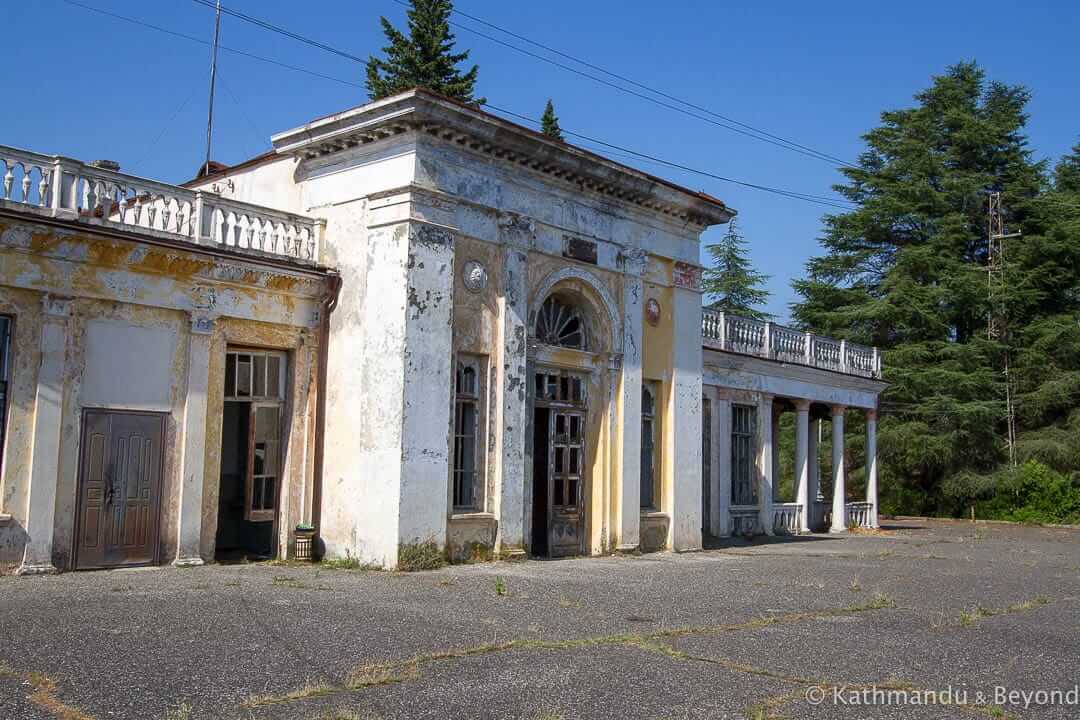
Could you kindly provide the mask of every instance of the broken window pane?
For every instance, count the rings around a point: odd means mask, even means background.
[[[258,397],[264,397],[266,394],[266,355],[258,354],[253,356],[253,396]]]
[[[225,378],[225,384],[224,397],[234,397],[236,393],[236,355],[231,352],[226,355]]]
[[[281,359],[275,355],[269,355],[267,358],[267,383],[266,396],[274,398],[282,398],[281,385]]]
[[[238,354],[236,357],[236,396],[241,397],[251,397],[251,356],[247,354]]]

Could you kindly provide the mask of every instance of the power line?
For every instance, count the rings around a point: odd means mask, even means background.
[[[657,95],[681,104],[785,144],[792,149],[797,148],[811,153],[814,157],[850,167],[857,167],[842,159],[753,126],[678,97],[560,50],[536,41],[476,16],[454,8],[452,12],[529,44]],[[464,25],[453,23],[455,27],[487,37]],[[394,0],[397,4],[408,7],[404,0]]]
[[[792,191],[743,181],[719,175],[663,159],[578,133],[563,128],[562,132],[567,135],[586,140],[593,143],[673,168],[721,181],[736,184],[741,186],[826,205],[843,209],[850,209],[839,201],[831,198]],[[495,106],[489,103],[483,103],[483,106],[499,113],[536,124],[540,124],[539,120]]]
[[[481,20],[476,20],[485,24],[579,63],[662,96],[748,129],[741,129],[635,91],[552,59],[517,46],[462,24],[451,21],[449,24],[517,52],[557,67],[657,105],[748,137],[824,161],[855,167],[843,160],[756,128],[680,99],[532,41]],[[270,31],[278,33],[302,43],[362,64],[368,62],[352,54],[295,32],[289,29],[223,6],[222,12]],[[214,9],[217,5],[209,0],[192,0],[197,4]],[[409,7],[403,0],[393,0],[399,4]]]
[[[150,29],[209,47],[211,43],[203,39],[147,22],[118,14],[72,0],[60,0],[61,2],[138,26]],[[364,89],[363,85],[290,64],[238,49],[220,45],[219,50],[231,53],[277,66],[286,69],[357,88]]]
[[[789,190],[730,178],[644,153],[578,133],[564,130],[565,134],[663,166],[716,180],[789,198],[842,210],[851,210],[854,205],[848,201]],[[73,0],[61,0],[68,4],[204,45],[211,45],[207,41],[149,23],[92,7]],[[221,50],[235,53],[257,60],[358,88],[363,88],[360,84],[330,76],[222,45]],[[502,114],[537,124],[538,120],[486,103],[485,107]],[[249,22],[256,21],[248,16],[229,10],[223,6],[222,12]],[[276,26],[269,23],[258,23],[260,27],[277,32]],[[328,50],[344,57],[349,54],[332,49]],[[197,3],[215,5],[207,0],[193,0]],[[292,36],[296,34],[282,29],[279,31]],[[319,47],[323,44],[312,41],[313,46]]]

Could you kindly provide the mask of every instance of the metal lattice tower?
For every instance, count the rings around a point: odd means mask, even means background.
[[[1013,378],[1010,371],[1010,358],[1007,343],[1009,339],[1007,311],[1007,268],[1006,241],[1010,238],[1019,237],[1021,233],[1006,233],[1000,192],[993,192],[989,194],[988,215],[988,338],[1006,343],[1003,372],[1005,388],[1007,435],[1008,448],[1011,465],[1015,466],[1015,410],[1013,402]]]

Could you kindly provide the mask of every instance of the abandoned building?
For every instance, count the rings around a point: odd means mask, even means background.
[[[705,535],[799,533],[877,524],[875,442],[881,363],[876,350],[702,308],[700,234],[735,215],[724,203],[428,92],[416,90],[323,118],[274,136],[268,153],[177,187],[126,175],[113,166],[0,147],[0,561],[24,573],[291,555],[298,523],[315,526],[321,553],[392,567],[413,546],[431,546],[455,559],[522,555],[559,556],[656,549],[699,550]],[[844,419],[865,417],[865,498],[847,500]],[[785,479],[777,440],[783,412],[794,413],[795,452]],[[828,497],[817,447],[822,419],[831,420]]]

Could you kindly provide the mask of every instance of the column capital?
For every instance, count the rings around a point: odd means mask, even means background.
[[[191,330],[192,334],[201,335],[208,335],[212,334],[216,317],[205,313],[190,313]]]
[[[640,277],[644,275],[647,264],[648,255],[646,251],[640,248],[629,248],[622,252],[623,266],[626,274]]]
[[[878,410],[875,408],[871,409],[867,409],[865,412],[865,417],[867,422],[876,422],[878,418]]]
[[[812,403],[810,400],[804,399],[796,399],[794,402],[797,412],[802,413],[809,413],[810,407]]]
[[[47,319],[51,319],[54,321],[65,321],[71,316],[74,302],[72,298],[46,294],[42,300],[43,311]]]
[[[847,405],[838,404],[834,404],[830,406],[831,410],[832,417],[843,416],[847,409]]]

